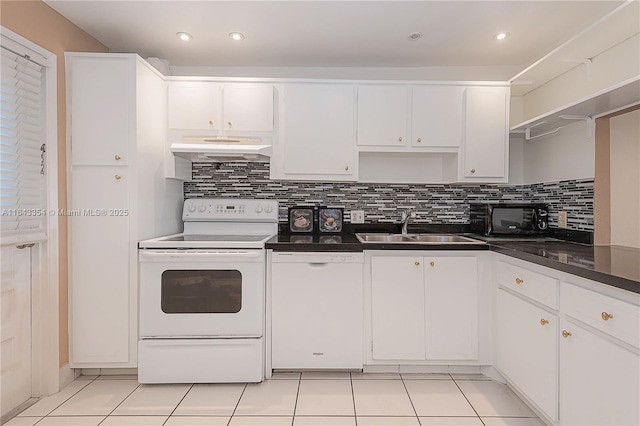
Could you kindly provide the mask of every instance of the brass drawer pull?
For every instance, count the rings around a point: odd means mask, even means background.
[[[562,337],[565,338],[569,338],[567,337],[572,336],[572,333],[566,330],[563,330],[562,333]]]
[[[549,321],[545,319],[540,319],[540,324],[543,326],[549,324]]]
[[[515,281],[515,283],[519,285],[523,283],[525,281],[519,278],[516,278]]]
[[[602,312],[601,316],[604,321],[608,321],[608,320],[613,318],[613,315],[606,312]]]

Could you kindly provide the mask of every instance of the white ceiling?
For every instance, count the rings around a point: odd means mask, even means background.
[[[45,0],[47,4],[100,41],[114,52],[134,52],[144,57],[154,56],[168,60],[172,66],[205,67],[419,67],[448,66],[508,66],[520,70],[534,62],[623,3],[623,0],[587,1],[478,1],[155,1],[91,1]],[[178,40],[175,34],[180,31],[190,32],[194,38],[189,44]],[[240,31],[247,37],[239,42],[232,41],[227,35],[233,31]],[[493,36],[500,31],[507,31],[511,35],[503,42],[494,41]],[[408,41],[408,34],[416,31],[425,34],[419,41]]]

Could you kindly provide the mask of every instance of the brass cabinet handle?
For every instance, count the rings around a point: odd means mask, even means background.
[[[403,141],[403,138],[401,137],[400,136],[398,140],[401,142]]]
[[[420,143],[421,143],[422,139],[421,141],[421,138],[417,138],[417,142]]]
[[[121,156],[117,154],[116,154],[114,158],[116,159],[114,160],[120,160],[121,158]]]
[[[232,122],[230,121],[228,121],[228,126],[231,127],[232,126]]]
[[[431,267],[434,267],[435,266],[435,262],[431,261],[430,264]]]
[[[349,166],[345,166],[345,171],[348,171],[349,170]]]
[[[613,315],[606,312],[602,312],[601,316],[604,321],[608,321],[608,320],[613,318]]]
[[[121,178],[121,176],[116,174],[115,177],[116,180],[120,180]]]
[[[540,319],[540,324],[543,326],[549,324],[549,321],[545,319]]]
[[[474,169],[471,169],[471,172],[472,174],[476,172],[476,171],[475,167]]]
[[[515,283],[519,285],[523,283],[525,281],[521,280],[523,279],[517,278],[515,279]]]
[[[572,333],[566,330],[563,330],[562,333],[562,337],[565,338],[569,338],[567,337],[572,336]]]
[[[213,124],[215,123],[211,120],[209,120],[208,124],[211,126],[215,125]]]
[[[417,266],[421,265],[420,264],[420,262],[416,261],[414,264]]]

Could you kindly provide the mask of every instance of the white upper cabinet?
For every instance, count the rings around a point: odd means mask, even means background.
[[[463,100],[464,87],[455,86],[432,85],[434,86],[414,86],[412,92],[411,145],[415,147],[459,147],[461,143]]]
[[[509,89],[504,87],[471,87],[466,89],[464,137],[464,146],[459,173],[460,181],[505,182],[508,177],[507,167],[508,163],[508,101]]]
[[[282,178],[320,180],[330,179],[348,181],[357,179],[357,173],[355,157],[355,87],[349,84],[286,84],[280,92],[279,140],[277,149],[272,160],[272,178]]]
[[[134,111],[132,106],[134,99],[129,90],[134,84],[130,71],[130,62],[124,58],[109,59],[102,58],[98,59],[75,61],[73,67],[69,72],[70,102],[71,130],[71,165],[129,165],[129,141],[136,127],[131,118]],[[93,98],[96,102],[85,102]]]
[[[183,130],[268,131],[273,131],[273,85],[257,83],[227,83],[223,84],[212,82],[170,82],[169,87],[168,102],[169,128]]]
[[[358,90],[358,146],[363,147],[379,146],[388,151],[394,151],[398,148],[455,148],[461,145],[463,100],[464,87],[460,86],[434,85],[414,86],[399,84],[395,85],[359,85]]]
[[[357,144],[361,146],[375,146],[404,147],[407,142],[408,133],[409,99],[409,87],[402,85],[359,85],[358,90]]]
[[[169,84],[168,93],[168,120],[170,129],[217,130],[221,129],[221,111],[222,89],[221,84],[208,82],[173,82]]]
[[[223,112],[224,116],[223,129],[230,131],[273,131],[274,125],[273,115],[274,95],[273,86],[270,84],[258,84],[230,83],[224,85],[223,102]]]

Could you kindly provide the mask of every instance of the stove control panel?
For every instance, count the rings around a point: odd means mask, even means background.
[[[183,213],[182,217],[183,221],[237,221],[278,222],[278,203],[276,200],[254,199],[222,199],[196,198],[194,199],[188,199],[184,201]]]

